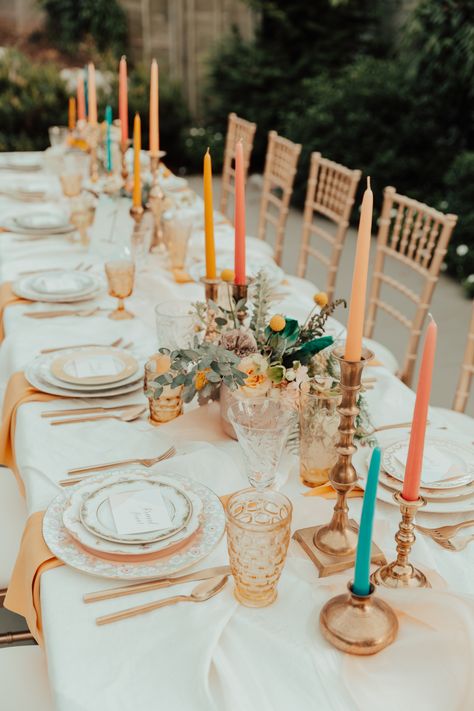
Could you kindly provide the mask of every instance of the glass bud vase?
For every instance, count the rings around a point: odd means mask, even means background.
[[[301,385],[299,405],[300,445],[300,478],[303,484],[309,487],[317,487],[327,482],[330,471],[337,459],[336,445],[338,436],[339,416],[337,409],[341,399],[339,391],[320,391],[310,382],[306,382]]]

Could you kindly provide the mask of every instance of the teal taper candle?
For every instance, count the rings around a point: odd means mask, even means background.
[[[112,153],[111,138],[112,116],[112,109],[110,105],[107,105],[105,114],[106,122],[106,168],[108,173],[112,172]]]
[[[375,447],[371,458],[363,501],[356,556],[354,581],[352,589],[354,594],[363,596],[369,594],[370,590],[370,583],[369,579],[371,554],[372,534],[375,506],[381,459],[381,451],[379,447]]]

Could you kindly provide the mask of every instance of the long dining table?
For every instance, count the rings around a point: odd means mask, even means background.
[[[474,544],[459,552],[446,551],[429,538],[419,535],[413,550],[413,560],[428,574],[432,588],[376,592],[393,606],[399,618],[399,638],[389,647],[371,658],[345,655],[326,642],[317,626],[320,609],[329,598],[344,591],[353,571],[322,578],[298,544],[292,540],[275,603],[266,609],[249,609],[237,603],[229,581],[222,593],[202,604],[179,604],[101,628],[94,623],[97,616],[170,595],[169,589],[85,605],[83,594],[112,586],[113,581],[91,576],[63,564],[42,574],[40,587],[43,640],[52,692],[58,711],[148,711],[155,708],[175,711],[276,711],[320,709],[326,711],[398,711],[403,708],[431,711],[466,711],[474,708]],[[183,474],[200,481],[222,496],[247,486],[247,475],[239,445],[222,431],[218,404],[189,405],[182,417],[156,428],[144,417],[132,422],[109,420],[54,428],[40,413],[57,408],[85,406],[84,400],[59,400],[25,403],[18,409],[14,444],[18,471],[25,489],[28,516],[44,510],[62,490],[58,483],[70,468],[128,458],[154,456],[173,444],[178,454],[155,467],[155,471]],[[5,309],[3,320],[5,337],[0,348],[0,383],[3,393],[11,376],[25,367],[42,349],[92,342],[108,344],[120,337],[133,342],[133,352],[144,359],[157,349],[153,306],[168,299],[203,300],[202,283],[177,284],[161,255],[150,254],[137,270],[134,291],[126,306],[136,315],[129,321],[111,321],[104,310],[85,318],[71,317],[37,320],[24,315],[38,304],[13,304]],[[104,258],[92,248],[87,254],[78,242],[59,235],[33,241],[5,231],[0,237],[0,281],[14,280],[23,270],[73,266],[86,261],[94,273],[103,274]],[[376,382],[365,395],[374,427],[411,420],[415,393],[381,365],[369,369]],[[299,479],[298,457],[286,452],[279,468],[277,485],[294,504],[292,530],[328,521],[335,501],[307,494]],[[303,320],[313,306],[314,284],[288,276],[274,310]],[[373,538],[389,560],[393,559],[400,512],[396,506],[378,500]],[[442,410],[430,411],[429,435],[448,431],[454,440],[473,438],[472,418],[458,418],[455,427]],[[467,515],[419,513],[418,522],[428,526],[463,520]],[[37,208],[0,195],[1,218]],[[227,561],[225,536],[207,559],[196,566],[224,565]],[[63,203],[58,177],[45,172],[33,174],[50,184],[52,204]],[[382,447],[401,438],[400,430],[386,430],[377,437]],[[360,445],[355,460],[358,467],[366,469],[369,448]],[[360,519],[361,497],[349,500],[351,516]],[[108,309],[114,303],[104,289],[95,304]],[[146,402],[144,394],[131,393],[120,402]],[[10,172],[0,171],[0,190],[13,180]],[[337,338],[344,338],[344,327],[333,320],[332,329]],[[193,583],[174,587],[172,593],[190,593]],[[342,286],[337,296],[346,297],[347,288]]]

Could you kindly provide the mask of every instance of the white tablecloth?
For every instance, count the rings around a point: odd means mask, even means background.
[[[399,612],[400,630],[397,642],[372,659],[342,655],[323,640],[318,627],[319,610],[330,597],[344,590],[351,571],[320,580],[313,565],[292,540],[275,605],[256,611],[236,604],[230,582],[222,594],[203,604],[182,604],[101,628],[94,624],[98,615],[170,595],[170,589],[89,605],[82,604],[82,594],[110,586],[110,581],[96,579],[64,566],[45,573],[41,580],[42,615],[50,681],[58,711],[150,711],[157,708],[180,711],[276,711],[320,709],[327,711],[398,711],[403,707],[420,711],[463,711],[474,708],[473,668],[474,662],[474,545],[459,553],[448,552],[421,535],[413,550],[413,559],[432,575],[433,590],[380,592]],[[157,430],[143,420],[131,423],[112,421],[53,429],[39,414],[58,407],[56,402],[24,404],[18,412],[15,444],[18,465],[26,486],[28,513],[44,509],[59,490],[55,482],[64,477],[68,468],[89,463],[157,454],[169,440],[178,446],[178,456],[156,468],[196,477],[222,495],[248,484],[239,445],[214,430],[217,404],[204,407],[200,413],[203,422],[209,420],[209,441],[195,441],[187,416]],[[37,321],[23,317],[26,306],[9,306],[4,317],[6,337],[0,351],[0,383],[3,389],[12,373],[23,368],[41,348],[88,342],[109,343],[119,336],[134,341],[137,353],[147,357],[156,347],[153,304],[168,298],[203,299],[202,288],[197,284],[176,285],[156,255],[137,276],[135,291],[127,306],[138,316],[133,321],[115,322],[102,315],[91,318],[66,318]],[[103,262],[62,238],[20,243],[14,235],[0,236],[1,282],[27,269],[91,263],[100,275]],[[375,425],[410,420],[415,395],[384,368],[372,368],[377,383],[367,396]],[[280,487],[294,503],[293,529],[328,521],[334,502],[302,496],[296,458],[286,455],[280,468]],[[390,560],[394,554],[394,534],[400,517],[397,508],[378,502],[373,536]],[[313,286],[291,279],[288,295],[277,310],[302,319],[311,307]],[[225,539],[203,564],[223,564],[227,561]],[[461,519],[462,515],[445,517],[420,514],[419,521],[429,525]],[[0,211],[2,217],[26,206],[1,198]],[[473,435],[472,420],[465,418],[451,436]],[[445,424],[443,413],[430,412],[432,432]],[[362,501],[350,500],[351,515],[358,519]],[[400,438],[400,430],[380,437],[382,444]],[[357,454],[359,464],[367,457],[365,449]],[[193,584],[176,588],[176,593],[189,591]],[[133,402],[143,395],[132,394],[123,399]],[[71,400],[61,404],[82,406],[84,402]],[[0,186],[12,178],[0,174]],[[97,302],[111,304],[106,295]]]

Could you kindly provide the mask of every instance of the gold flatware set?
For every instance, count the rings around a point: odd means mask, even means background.
[[[458,552],[466,548],[469,543],[474,540],[474,533],[468,536],[457,540],[455,537],[460,530],[464,528],[474,526],[474,520],[467,520],[457,524],[449,525],[433,528],[428,528],[415,523],[415,528],[423,534],[428,536],[438,544],[445,549]]]

